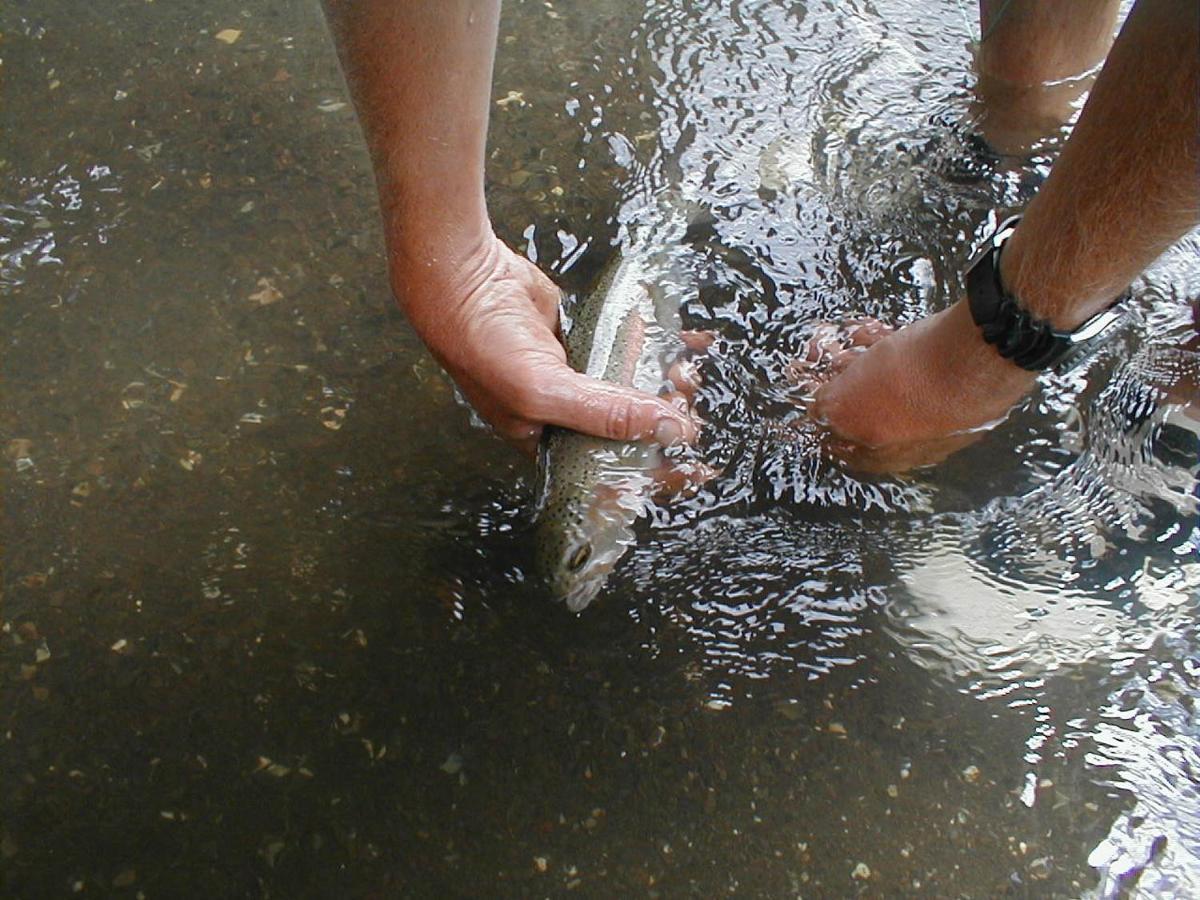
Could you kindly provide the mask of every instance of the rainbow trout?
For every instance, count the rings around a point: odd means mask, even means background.
[[[540,447],[541,484],[536,529],[538,568],[556,596],[573,611],[581,611],[598,594],[612,569],[635,541],[635,522],[648,510],[655,482],[654,471],[663,464],[663,452],[658,446],[596,438],[560,428],[547,428]],[[617,255],[569,320],[564,316],[564,340],[568,362],[579,371],[596,378],[654,393],[668,384],[667,370],[682,345],[679,337],[681,288],[673,282],[667,251],[649,256]]]

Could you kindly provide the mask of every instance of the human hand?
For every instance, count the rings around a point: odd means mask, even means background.
[[[558,338],[559,289],[547,276],[489,232],[479,247],[455,263],[423,261],[413,266],[393,266],[393,288],[413,327],[480,416],[504,439],[528,455],[534,455],[544,425],[550,424],[616,440],[651,440],[664,444],[695,440],[696,426],[682,403],[587,377],[568,366],[564,349]]]
[[[807,355],[791,364],[790,375],[813,394],[811,413],[833,434],[832,450],[854,468],[870,472],[896,472],[936,463],[970,443],[1005,416],[1012,406],[1031,389],[1036,377],[1003,359],[984,342],[963,301],[947,310],[899,330],[867,320],[846,332],[845,339],[832,339],[830,334],[817,335]]]

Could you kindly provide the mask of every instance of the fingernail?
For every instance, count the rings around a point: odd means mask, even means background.
[[[678,422],[673,419],[664,417],[659,420],[654,429],[654,440],[658,443],[664,446],[671,446],[681,441],[683,436],[683,432],[681,427]]]

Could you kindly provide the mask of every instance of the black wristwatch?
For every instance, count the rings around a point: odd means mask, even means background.
[[[1124,316],[1115,306],[1128,295],[1123,294],[1108,307],[1072,331],[1057,331],[1048,322],[1035,317],[1021,306],[1017,298],[1006,290],[1000,278],[1000,256],[1005,243],[1015,230],[1021,216],[1013,216],[1003,222],[970,263],[966,275],[967,298],[972,317],[987,342],[995,347],[999,354],[1021,368],[1035,372],[1053,368],[1063,372],[1080,361],[1104,338],[1112,335]]]

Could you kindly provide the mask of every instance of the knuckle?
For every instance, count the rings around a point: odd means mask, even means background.
[[[837,417],[838,407],[836,398],[827,387],[821,386],[816,389],[810,408],[811,415],[819,423],[829,427]]]
[[[605,426],[608,436],[617,439],[629,439],[635,436],[632,432],[634,421],[634,414],[629,402],[623,399],[610,402],[605,414]]]
[[[525,421],[541,421],[547,404],[546,391],[538,383],[517,385],[510,393],[511,400],[510,405],[515,417]]]

